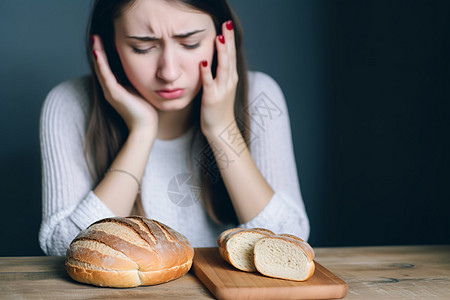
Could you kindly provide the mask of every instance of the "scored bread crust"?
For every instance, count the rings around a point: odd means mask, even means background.
[[[254,261],[256,269],[262,274],[267,276],[272,277],[283,279],[298,281],[304,281],[310,278],[314,274],[315,270],[315,265],[314,260],[315,254],[313,248],[306,242],[300,238],[296,236],[288,234],[280,234],[276,235],[273,235],[259,240],[255,245],[255,253],[254,257],[255,261]],[[268,240],[281,240],[289,242],[301,248],[305,253],[308,258],[307,266],[308,270],[307,274],[301,279],[291,278],[287,276],[274,276],[273,274],[269,274],[265,272],[259,267],[258,256],[258,248],[263,242]]]
[[[194,253],[193,249],[186,237],[166,225],[156,221],[137,216],[123,218],[119,217],[103,219],[92,224],[80,233],[71,243],[66,253],[66,269],[70,277],[77,281],[100,286],[117,287],[134,287],[142,285],[150,285],[162,283],[181,277],[188,272],[192,264]],[[124,231],[116,234],[117,229]]]
[[[261,238],[269,236],[274,235],[274,233],[268,229],[260,228],[245,229],[241,228],[231,228],[221,233],[218,238],[217,243],[219,247],[219,252],[222,257],[230,264],[236,268],[243,271],[250,272],[254,272],[257,270],[254,266],[253,262],[251,262],[251,267],[245,268],[236,264],[232,258],[232,250],[230,245],[230,241],[246,233],[260,234]]]

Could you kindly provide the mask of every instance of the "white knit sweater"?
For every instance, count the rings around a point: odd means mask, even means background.
[[[79,232],[97,220],[114,215],[92,191],[95,187],[89,172],[83,152],[83,148],[88,117],[88,108],[90,99],[89,80],[87,76],[62,83],[53,89],[48,95],[41,112],[40,132],[43,176],[43,217],[39,237],[41,247],[47,255],[64,255],[69,244]],[[307,240],[309,235],[309,222],[301,196],[292,144],[288,112],[283,94],[276,82],[268,75],[258,72],[249,72],[249,110],[251,117],[251,139],[250,149],[252,157],[264,177],[275,192],[267,206],[250,222],[238,225],[243,228],[264,227],[278,233],[290,233]],[[194,247],[216,246],[216,240],[220,232],[232,226],[219,226],[211,221],[199,199],[201,188],[195,179],[199,176],[200,166],[194,162],[204,154],[197,141],[189,158],[189,142],[194,131],[190,130],[182,136],[172,140],[156,140],[151,150],[142,182],[141,197],[146,216],[162,222],[185,235]],[[195,168],[194,175],[189,168],[189,160],[193,161]]]

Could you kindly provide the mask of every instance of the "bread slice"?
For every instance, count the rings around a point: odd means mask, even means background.
[[[282,234],[263,238],[257,241],[254,247],[254,263],[256,268],[261,274],[272,277],[297,281],[304,281],[310,278],[314,273],[315,269],[313,248],[306,242],[295,236],[287,234]]]
[[[255,272],[257,271],[254,264],[253,251],[254,246],[257,241],[264,237],[270,236],[274,234],[272,231],[261,228],[244,229],[238,228],[232,228],[222,233],[218,239],[219,251],[222,257],[229,263],[237,269],[248,272]]]

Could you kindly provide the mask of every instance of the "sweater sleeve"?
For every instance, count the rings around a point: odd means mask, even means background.
[[[112,212],[92,193],[93,183],[83,152],[87,115],[89,81],[86,77],[63,83],[54,88],[48,95],[41,110],[40,129],[41,158],[42,168],[42,191],[43,195],[42,220],[39,236],[40,247],[48,255],[64,256],[69,244],[79,232],[98,219],[113,216]]]
[[[274,191],[274,194],[267,205],[255,218],[239,227],[246,228],[262,227],[267,228],[277,233],[288,233],[296,235],[305,240],[309,237],[310,226],[301,195],[292,141],[289,116],[284,96],[278,84],[266,74],[252,71],[249,75],[249,91],[250,137],[250,149],[252,157],[263,176]]]

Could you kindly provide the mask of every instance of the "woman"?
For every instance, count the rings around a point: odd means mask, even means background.
[[[216,245],[217,236],[225,229],[237,226],[245,228],[264,227],[280,233],[291,233],[307,240],[309,233],[309,223],[300,194],[290,134],[289,120],[283,95],[278,86],[269,76],[256,72],[247,72],[243,55],[240,26],[226,1],[149,0],[127,1],[97,0],[94,4],[89,29],[88,53],[92,71],[91,79],[82,78],[63,83],[50,92],[43,107],[41,119],[41,144],[43,167],[43,218],[40,234],[41,249],[48,255],[64,255],[69,243],[78,233],[96,220],[106,217],[139,214],[163,222],[186,236],[194,247]]]

